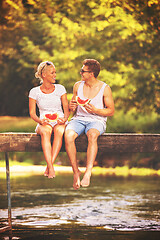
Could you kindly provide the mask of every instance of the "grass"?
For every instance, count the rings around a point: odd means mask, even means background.
[[[155,113],[151,113],[150,115],[137,114],[137,115],[133,112],[129,112],[125,113],[122,111],[118,111],[116,110],[114,115],[113,117],[109,117],[107,123],[107,132],[116,133],[160,133],[160,119],[159,115]],[[33,121],[30,117],[17,117],[5,116],[1,116],[0,119],[0,132],[34,132],[36,127],[37,123]],[[68,96],[69,100],[72,97],[72,93]]]
[[[112,168],[113,167],[108,168],[94,167],[93,170],[93,174],[96,175],[111,175],[127,177],[130,176],[151,176],[155,175],[160,176],[160,170],[158,170],[147,168],[130,168],[127,166],[120,167],[116,166],[118,167]]]
[[[34,132],[36,126],[36,122],[35,122],[29,117],[17,117],[5,116],[1,116],[0,119],[0,132]]]
[[[9,165],[10,167],[15,166],[20,166],[24,167],[29,166],[33,166],[33,164],[28,162],[21,162],[10,160],[9,161]],[[0,167],[6,167],[6,163],[5,160],[0,160]]]
[[[130,168],[127,166],[122,166],[124,167],[119,167],[111,168],[113,167],[108,168],[96,167],[93,168],[92,173],[93,175],[116,176],[121,176],[125,177],[132,176],[160,176],[160,170],[151,169],[147,168]],[[23,162],[22,163],[20,162],[10,160],[9,165],[10,163],[11,172],[11,176],[15,176],[17,175],[19,176],[39,174],[43,174],[44,168],[44,166],[36,166],[29,163]],[[71,168],[72,167],[61,166],[55,165],[55,169],[57,167],[58,174],[59,173],[72,173]],[[1,163],[0,167],[0,176],[1,178],[5,178],[5,162],[6,161],[2,160],[0,162]],[[84,172],[85,168],[81,168],[81,171]],[[17,170],[16,168],[18,168],[18,172]]]
[[[107,123],[107,132],[118,133],[160,133],[160,116],[156,113],[153,112],[149,114],[136,114],[135,112],[131,111],[124,113],[124,112],[120,110],[121,111],[115,111],[115,113],[113,117],[109,117]]]

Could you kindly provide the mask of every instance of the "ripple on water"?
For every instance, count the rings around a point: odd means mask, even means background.
[[[18,208],[12,209],[13,223],[14,224],[41,227],[54,226],[68,224],[74,224],[84,226],[102,226],[106,229],[115,230],[115,229],[123,231],[144,230],[160,230],[160,221],[157,219],[148,219],[144,217],[137,216],[137,211],[132,209],[132,205],[133,206],[137,200],[132,198],[133,201],[126,200],[122,198],[117,199],[113,199],[106,197],[92,197],[92,199],[85,199],[75,200],[71,202],[66,204],[48,205],[44,205],[39,207],[27,208]],[[3,215],[4,218],[7,218],[7,212],[4,210],[0,210],[0,215]],[[140,196],[136,196],[136,198],[140,199]]]
[[[30,185],[28,189],[28,183],[26,179],[21,187],[20,182],[17,182],[12,193],[12,209],[13,225],[18,225],[30,227],[42,227],[46,228],[49,226],[54,227],[62,225],[68,227],[72,225],[98,227],[102,227],[108,230],[133,231],[140,230],[160,230],[160,211],[159,206],[160,202],[159,195],[159,183],[155,180],[152,182],[147,179],[147,182],[140,180],[124,180],[119,185],[119,180],[115,179],[109,181],[101,177],[98,183],[97,177],[92,187],[88,188],[82,188],[78,191],[74,191],[71,187],[66,187],[64,177],[61,182],[58,177],[57,184],[54,182],[48,186],[48,181],[44,182],[43,178],[37,177],[30,180],[30,184],[34,184],[35,179],[37,185],[32,185],[32,191]],[[1,207],[0,211],[1,223],[5,225],[7,217],[6,200],[3,192],[1,195]],[[64,185],[63,189],[61,185],[62,182]]]

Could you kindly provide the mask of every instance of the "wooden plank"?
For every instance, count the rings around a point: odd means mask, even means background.
[[[160,152],[160,135],[158,134],[108,134],[106,137],[106,135],[101,136],[101,137],[99,140],[99,151],[102,152],[124,152],[128,153],[133,152],[133,153],[138,152]]]
[[[0,151],[7,152],[17,151],[22,152],[37,152],[42,151],[41,147],[40,138],[36,133],[0,133]]]
[[[98,138],[98,151],[101,152],[106,153],[119,153],[123,152],[127,153],[146,152],[160,152],[160,134],[104,134]],[[77,144],[77,150],[81,152],[86,151],[87,145],[87,138],[84,136],[78,138],[76,142]]]
[[[160,152],[160,134],[136,134],[132,133],[126,134],[110,133],[106,133],[99,137],[98,142],[99,152],[105,152],[116,153],[127,152],[125,153],[134,152]],[[41,147],[40,136],[35,133],[0,133],[0,152],[11,152],[15,151],[20,152],[38,152],[42,151]],[[78,152],[86,152],[87,148],[87,139],[86,135],[82,135],[76,139],[76,146]],[[63,140],[63,145],[61,151],[65,151],[65,145]]]
[[[4,232],[9,231],[11,230],[10,226],[6,226],[1,228],[0,229],[0,233]]]

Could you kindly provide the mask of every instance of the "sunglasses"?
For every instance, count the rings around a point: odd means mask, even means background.
[[[80,73],[91,72],[93,71],[86,71],[82,69],[81,68]]]
[[[50,62],[46,62],[44,66],[43,66],[41,70],[41,74],[42,76],[42,72],[46,65],[49,66],[53,64]]]

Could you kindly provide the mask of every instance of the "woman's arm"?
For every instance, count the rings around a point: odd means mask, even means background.
[[[36,111],[36,100],[31,98],[29,98],[29,109],[30,117],[36,122],[42,125],[43,125],[48,123],[48,120],[46,119],[41,119],[37,116]]]

